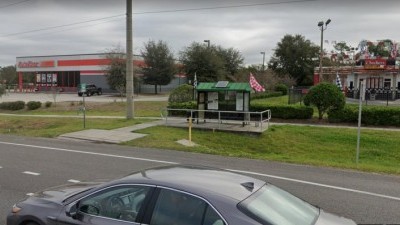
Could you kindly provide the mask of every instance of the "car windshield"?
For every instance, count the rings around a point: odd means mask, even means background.
[[[262,224],[296,225],[309,225],[314,224],[319,214],[319,209],[300,199],[272,185],[267,184],[248,198],[241,202],[238,206],[239,209],[251,217]]]

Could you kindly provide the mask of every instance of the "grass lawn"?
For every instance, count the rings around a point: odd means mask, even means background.
[[[386,131],[362,130],[359,166],[355,164],[357,129],[330,128],[303,126],[272,126],[269,130],[258,136],[219,132],[192,130],[192,140],[199,145],[195,147],[185,147],[175,142],[181,139],[188,139],[188,129],[172,128],[160,126],[141,130],[138,132],[150,135],[124,144],[130,146],[170,149],[228,156],[280,161],[284,162],[354,169],[373,172],[400,174],[400,132]],[[83,119],[44,118],[0,116],[0,133],[17,135],[41,137],[55,137],[65,133],[83,130]],[[120,116],[125,116],[125,103],[118,102],[106,103],[99,103],[87,102],[87,115]],[[14,112],[2,111],[8,113],[46,115],[50,114],[63,115],[77,115],[77,111],[80,107],[79,103],[70,103],[59,103],[56,107],[44,108],[32,111],[24,110]],[[144,122],[146,120],[106,119],[95,119],[87,118],[86,129],[113,129]],[[167,106],[167,102],[135,102],[135,116],[159,117],[161,109]],[[287,96],[263,100],[273,104],[287,104]]]
[[[187,129],[160,127],[154,127],[139,131],[150,135],[143,138],[126,143],[126,145],[141,147],[163,148],[227,156],[242,157],[313,165],[355,169],[366,171],[400,174],[400,153],[398,146],[400,146],[400,132],[384,131],[363,130],[361,140],[359,165],[355,164],[356,151],[357,129],[330,128],[303,126],[291,126],[273,126],[267,131],[260,136],[253,136],[238,134],[219,132],[192,130],[192,140],[200,146],[192,147],[186,147],[176,143],[177,140],[184,139],[188,139],[188,133]]]

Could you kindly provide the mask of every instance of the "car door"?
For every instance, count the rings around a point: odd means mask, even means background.
[[[225,221],[215,209],[204,199],[194,195],[177,190],[165,188],[160,188],[157,192],[157,198],[152,205],[153,210],[145,216],[143,223],[151,225],[228,225]]]
[[[153,192],[154,187],[141,185],[120,185],[109,187],[88,195],[73,203],[69,204],[66,208],[65,212],[62,212],[58,220],[58,225],[85,225],[89,224],[98,225],[115,225],[140,224],[144,214],[145,207]]]

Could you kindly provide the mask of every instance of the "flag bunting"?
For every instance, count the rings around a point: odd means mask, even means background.
[[[255,78],[252,73],[250,73],[250,77],[249,81],[251,88],[255,90],[255,92],[264,92],[265,90],[265,88],[260,85]]]

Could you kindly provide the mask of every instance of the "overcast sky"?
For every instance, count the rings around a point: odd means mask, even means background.
[[[138,54],[148,40],[162,40],[168,43],[176,58],[180,57],[179,52],[192,43],[208,40],[213,44],[228,48],[233,47],[243,54],[246,64],[262,64],[262,56],[259,52],[266,52],[266,64],[277,44],[286,34],[300,34],[319,46],[321,33],[317,25],[319,21],[326,21],[329,17],[332,21],[324,32],[324,40],[330,41],[323,46],[328,50],[332,49],[331,41],[344,41],[355,47],[363,39],[374,41],[382,39],[390,39],[400,42],[400,1],[392,0],[251,0],[133,0],[133,11],[134,53]],[[0,66],[15,65],[16,57],[27,56],[59,55],[101,53],[118,45],[125,49],[125,24],[126,0],[0,0]]]

